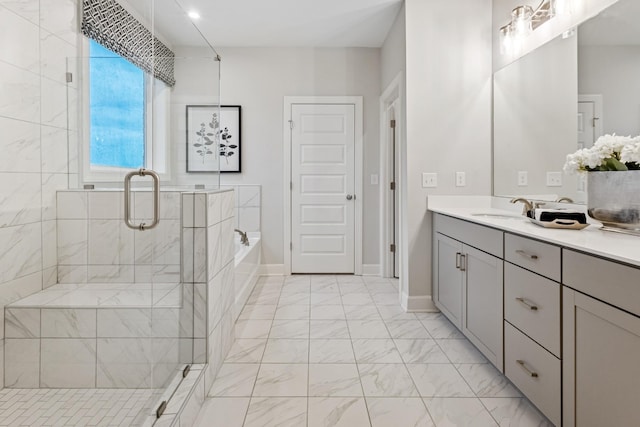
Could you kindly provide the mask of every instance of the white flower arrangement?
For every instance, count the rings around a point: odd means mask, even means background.
[[[636,137],[626,137],[613,134],[600,137],[591,148],[581,149],[572,154],[568,154],[564,168],[564,172],[570,174],[578,172],[603,171],[615,171],[640,170],[640,136]]]

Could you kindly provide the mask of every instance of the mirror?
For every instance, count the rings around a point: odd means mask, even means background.
[[[586,202],[585,182],[580,177],[563,174],[562,169],[567,154],[591,145],[601,134],[640,135],[640,64],[640,29],[636,23],[640,13],[640,3],[636,0],[620,0],[597,16],[579,26],[576,37],[557,38],[495,73],[494,80],[494,195],[509,197],[516,195],[543,200],[554,200],[558,197],[566,196],[581,204]]]

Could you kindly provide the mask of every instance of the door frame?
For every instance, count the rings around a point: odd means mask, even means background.
[[[363,265],[362,257],[363,245],[363,200],[364,196],[363,185],[363,96],[285,96],[283,114],[283,151],[284,167],[283,176],[284,238],[283,243],[284,275],[290,275],[292,267],[291,234],[291,211],[292,207],[291,198],[292,157],[291,159],[292,135],[290,121],[292,106],[296,104],[322,104],[355,105],[354,144],[354,155],[355,167],[354,174],[355,214],[354,223],[355,244],[354,275],[362,275]]]
[[[402,231],[403,205],[402,190],[404,183],[402,179],[403,173],[402,153],[404,148],[403,143],[403,92],[402,75],[398,74],[392,81],[380,97],[380,155],[380,193],[379,197],[380,203],[380,260],[382,277],[392,277],[394,257],[389,250],[394,230],[392,229],[391,220],[393,216],[393,202],[389,188],[390,181],[393,168],[390,152],[389,127],[389,108],[393,105],[396,124],[396,148],[398,169],[396,173],[397,178],[396,187],[400,202],[398,208],[399,214],[397,218],[400,232],[396,237],[396,249],[398,257],[399,271],[397,272],[401,281],[404,272],[403,263],[404,256],[403,251]]]
[[[594,130],[594,143],[598,137],[603,135],[604,122],[603,111],[603,95],[599,94],[578,94],[578,103],[593,103],[594,107],[594,116],[597,120],[595,121]]]

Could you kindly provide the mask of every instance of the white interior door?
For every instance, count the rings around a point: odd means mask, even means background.
[[[578,102],[578,147],[579,149],[592,147],[595,141],[595,106],[593,102]]]
[[[355,186],[355,104],[293,104],[291,111],[292,132],[291,137],[291,273],[354,273],[355,259],[355,198],[360,195],[354,194]]]

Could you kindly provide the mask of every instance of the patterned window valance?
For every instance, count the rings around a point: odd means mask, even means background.
[[[151,74],[171,87],[175,85],[174,70],[174,53],[158,39],[152,35],[150,31],[127,11],[115,0],[83,0],[82,34],[90,38],[123,57],[142,69]]]

